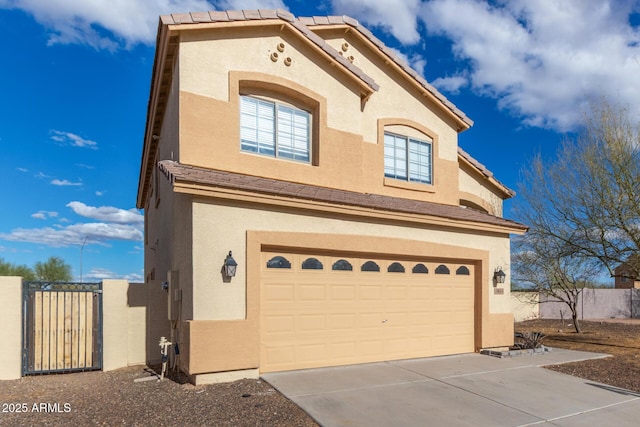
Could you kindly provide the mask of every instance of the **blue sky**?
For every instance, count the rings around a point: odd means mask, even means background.
[[[0,176],[3,188],[0,216],[0,259],[30,266],[55,254],[71,265],[75,279],[125,278],[134,281],[143,281],[142,211],[135,209],[136,194],[158,14],[221,9],[284,8],[299,16],[345,14],[354,17],[399,54],[474,121],[474,127],[460,135],[460,146],[489,168],[506,186],[516,189],[521,169],[535,153],[551,154],[565,134],[576,130],[589,101],[603,97],[629,106],[637,118],[640,111],[640,1],[520,0],[486,2],[473,0],[329,0],[314,2],[303,0],[129,0],[125,3],[102,0],[0,0],[0,37],[4,60],[0,69]],[[505,216],[510,217],[511,202],[506,204]]]

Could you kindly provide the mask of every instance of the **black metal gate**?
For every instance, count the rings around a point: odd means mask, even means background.
[[[23,375],[82,371],[102,369],[102,283],[32,282],[23,282]]]

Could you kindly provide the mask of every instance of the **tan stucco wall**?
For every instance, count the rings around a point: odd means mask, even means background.
[[[469,167],[461,165],[459,172],[459,183],[460,199],[466,199],[478,205],[484,209],[489,213],[496,216],[502,217],[503,213],[503,203],[502,198],[498,196],[495,192],[491,191],[488,185],[479,175],[477,171],[470,170]]]
[[[103,281],[103,370],[108,371],[128,366],[128,336],[127,331],[128,319],[127,300],[128,282],[120,280]]]
[[[457,133],[452,124],[433,112],[424,97],[403,83],[400,74],[383,72],[377,67],[388,68],[374,55],[359,54],[362,68],[380,85],[380,90],[372,94],[363,109],[359,92],[345,72],[331,66],[305,43],[288,33],[282,36],[267,28],[260,38],[252,37],[249,29],[235,29],[221,32],[183,34],[179,52],[180,76],[180,131],[181,145],[179,161],[183,163],[328,187],[458,205],[458,190]],[[239,148],[239,94],[244,81],[264,82],[272,92],[275,84],[289,95],[292,90],[319,103],[317,153],[314,165],[280,160],[243,152]],[[429,129],[428,133],[434,140],[434,186],[415,184],[408,186],[399,181],[394,185],[384,178],[382,134],[385,128],[379,126],[380,119],[391,125],[398,121],[418,124]],[[272,62],[270,55],[281,41],[286,45],[284,55],[293,58],[293,64],[287,68],[281,61]],[[242,36],[240,40],[230,39]]]
[[[182,360],[184,369],[191,374],[236,369],[249,369],[258,367],[259,359],[258,303],[256,294],[259,280],[259,254],[263,245],[344,251],[470,260],[477,264],[478,280],[477,299],[477,347],[505,346],[513,342],[513,319],[508,288],[504,288],[504,295],[495,295],[492,277],[495,266],[501,265],[509,274],[509,244],[508,235],[481,233],[471,234],[438,228],[403,226],[399,224],[360,222],[344,217],[336,218],[283,211],[274,209],[264,210],[254,205],[220,205],[199,200],[193,204],[193,291],[194,317],[184,325],[180,335],[182,347],[188,349]],[[239,265],[236,277],[225,283],[220,271],[224,258],[230,249]],[[256,243],[254,235],[267,236],[267,240]],[[224,354],[215,353],[225,348]]]
[[[345,242],[351,236],[371,236],[395,238],[446,244],[452,247],[484,250],[490,254],[489,267],[502,266],[507,276],[505,283],[509,283],[510,249],[508,235],[501,236],[453,232],[442,229],[423,228],[422,230],[409,226],[350,221],[343,218],[333,218],[267,210],[258,210],[251,206],[228,206],[196,202],[193,207],[194,289],[194,319],[203,320],[242,319],[245,315],[245,272],[241,267],[231,284],[223,284],[220,270],[226,254],[231,250],[240,266],[246,266],[246,253],[245,242],[246,230],[339,234],[344,236]],[[504,295],[489,295],[489,311],[495,313],[511,313],[507,287]],[[485,272],[485,287],[492,287],[493,270]],[[456,259],[456,251],[437,255]],[[336,249],[340,249],[342,242],[336,242]]]
[[[0,336],[0,340],[2,343],[2,351],[0,351],[0,380],[9,380],[21,378],[22,372],[22,277],[10,277],[0,276],[0,325],[2,325],[2,332]]]
[[[103,371],[109,371],[132,365],[143,364],[147,362],[147,306],[149,302],[148,288],[146,284],[130,284],[125,280],[103,280]]]

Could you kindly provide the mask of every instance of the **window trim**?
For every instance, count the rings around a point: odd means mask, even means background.
[[[311,113],[311,163],[292,162],[303,167],[308,164],[312,166],[318,166],[322,160],[319,148],[320,139],[327,127],[327,98],[296,82],[271,74],[249,71],[239,71],[229,71],[229,89],[228,96],[233,102],[238,118],[240,117],[240,95],[261,96],[286,102],[298,108]],[[239,122],[236,128],[238,133],[237,140],[241,140],[239,134],[240,129]],[[240,155],[251,154],[238,149]],[[264,156],[255,156],[264,159],[271,158]]]
[[[288,160],[306,164],[314,164],[313,157],[313,130],[314,122],[313,113],[308,110],[278,99],[259,95],[240,93],[239,99],[240,109],[240,151],[244,153],[254,154],[266,157],[275,158],[281,160]],[[270,118],[273,124],[272,135],[273,143],[270,147],[273,151],[273,155],[260,152],[260,141],[253,141],[256,145],[256,151],[243,149],[242,129],[243,115],[243,102],[245,99],[253,101],[259,106],[258,103],[269,104],[271,110],[274,115]],[[292,139],[291,153],[291,157],[283,155],[281,147],[285,146],[280,144],[281,139],[279,125],[281,122],[280,114],[283,109],[289,109],[294,111],[294,113],[299,112],[305,113],[306,125],[306,133],[305,137],[306,141],[306,159],[296,158],[294,152],[295,143]]]
[[[429,141],[406,135],[395,132],[385,130],[383,136],[383,142],[385,151],[387,147],[387,136],[393,137],[396,141],[399,139],[403,141],[406,155],[405,158],[405,167],[406,177],[402,178],[402,177],[387,175],[386,169],[387,169],[386,161],[387,157],[385,152],[384,159],[384,176],[387,178],[409,183],[418,184],[433,185],[434,178],[433,163],[434,154],[433,139]],[[412,162],[411,153],[411,144],[412,142],[420,144],[428,147],[428,152],[429,156],[428,163],[428,181],[420,179],[411,179],[411,166]],[[394,151],[394,162],[397,161],[397,157]],[[418,163],[420,167],[422,167],[422,163]],[[397,145],[393,145],[395,150]]]

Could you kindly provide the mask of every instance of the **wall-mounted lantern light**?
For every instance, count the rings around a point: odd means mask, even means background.
[[[229,251],[229,252],[225,260],[224,265],[223,267],[225,276],[229,277],[234,277],[236,273],[237,266],[238,264],[237,263],[232,256],[232,251]]]
[[[505,281],[506,275],[503,271],[501,267],[498,267],[494,272],[494,279],[496,283],[503,284]]]

